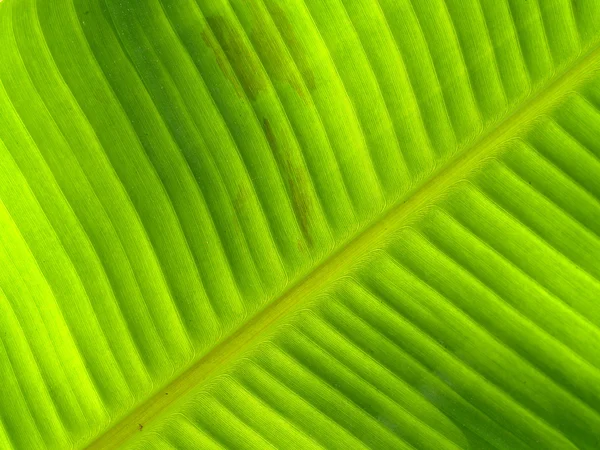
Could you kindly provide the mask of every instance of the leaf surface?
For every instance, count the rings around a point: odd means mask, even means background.
[[[0,396],[0,447],[13,448],[471,448],[597,448],[600,444],[600,111],[600,7],[593,0],[431,0],[152,0],[131,3],[109,0],[4,0],[0,6],[0,369],[4,395]]]

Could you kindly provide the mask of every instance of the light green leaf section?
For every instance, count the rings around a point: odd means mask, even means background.
[[[247,448],[596,449],[600,441],[600,2],[585,0],[0,0],[0,449],[69,448],[192,449]]]

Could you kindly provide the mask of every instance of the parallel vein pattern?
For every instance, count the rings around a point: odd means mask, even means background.
[[[78,448],[93,440],[215,346],[433,176],[597,46],[600,6],[596,1],[536,0],[149,0],[137,3],[106,0],[5,0],[0,3],[0,267],[0,448]],[[359,447],[392,448],[534,447],[540,438],[547,447],[598,446],[597,364],[600,212],[600,85],[594,81],[473,177],[351,279],[232,375],[201,394],[179,414],[170,415],[143,444],[156,447]]]
[[[591,100],[600,85],[596,80],[583,95],[575,95],[551,117],[459,185],[415,224],[405,229],[368,264],[343,279],[314,305],[292,320],[229,375],[218,379],[128,448],[177,449],[195,448],[200,443],[207,448],[561,448],[597,448],[600,443],[600,307],[600,233],[600,150],[588,131],[599,129],[600,115]]]

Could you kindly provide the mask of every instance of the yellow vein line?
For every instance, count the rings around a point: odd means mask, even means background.
[[[319,38],[320,42],[326,51],[329,63],[335,73],[336,78],[344,93],[345,100],[350,108],[359,132],[362,144],[360,149],[364,149],[364,155],[369,161],[368,168],[365,168],[374,179],[378,187],[378,192],[384,203],[387,201],[385,197],[385,190],[373,159],[373,155],[372,151],[369,147],[364,129],[363,120],[359,117],[355,103],[350,95],[346,84],[340,74],[340,71],[330,48],[315,20],[306,0],[298,0],[310,21],[310,24],[314,29]]]
[[[443,170],[437,172],[420,188],[410,193],[354,239],[344,243],[340,249],[258,314],[189,368],[167,386],[143,403],[90,445],[91,449],[103,449],[118,448],[139,434],[139,424],[155,423],[162,417],[184,402],[217,375],[222,373],[258,344],[265,341],[289,314],[304,308],[313,295],[322,291],[342,276],[366,261],[375,250],[382,247],[422,211],[441,198],[450,188],[504,148],[503,144],[530,128],[539,116],[546,114],[600,69],[600,46],[596,46],[582,58],[543,90],[522,105],[494,129],[474,142],[472,146],[448,162]]]

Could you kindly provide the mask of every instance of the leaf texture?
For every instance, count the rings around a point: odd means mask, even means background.
[[[592,0],[285,0],[149,0],[137,3],[106,0],[5,0],[0,3],[0,268],[0,447],[21,449],[85,447],[108,448],[598,448],[600,444],[600,129],[600,5]]]

